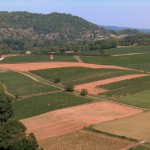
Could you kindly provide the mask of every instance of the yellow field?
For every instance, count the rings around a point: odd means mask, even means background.
[[[111,133],[116,135],[125,136],[131,138],[140,140],[144,140],[150,142],[150,111],[143,113],[129,117],[112,121],[96,125],[93,126],[95,129],[101,131]]]

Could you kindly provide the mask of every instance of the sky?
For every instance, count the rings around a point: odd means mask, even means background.
[[[123,26],[122,27],[143,28],[145,28],[150,29],[150,0],[0,0],[0,11],[25,11],[37,13],[42,13],[46,14],[54,12],[67,13],[81,17],[85,19],[98,25]]]

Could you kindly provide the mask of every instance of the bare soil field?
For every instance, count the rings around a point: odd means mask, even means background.
[[[104,123],[95,125],[93,127],[97,130],[99,130],[105,132],[111,133],[117,135],[125,136],[131,138],[137,139],[142,141],[143,140],[150,142],[150,111],[143,113],[132,116],[129,117],[116,120]]]
[[[78,131],[76,131],[72,133],[67,134],[54,137],[39,141],[40,146],[42,147],[46,150],[120,150],[120,149],[128,147],[128,146],[134,144],[134,143],[129,141],[118,139],[120,138],[114,138],[106,136],[101,134],[97,134],[95,133],[82,130]]]
[[[40,63],[28,63],[12,64],[0,64],[0,68],[4,68],[17,71],[27,71],[36,70],[43,69],[54,68],[69,67],[80,67],[95,68],[105,68],[116,69],[127,70],[131,70],[133,69],[129,69],[117,66],[105,65],[87,64],[89,63],[72,62],[42,62]]]
[[[21,120],[25,125],[27,127],[27,131],[29,132],[33,132],[38,140],[38,141],[44,139],[51,137],[68,133],[82,129],[83,127],[108,121],[133,115],[143,112],[143,110],[129,107],[109,102],[96,102],[98,103],[94,103],[73,107],[67,108],[49,112],[41,115]]]
[[[100,88],[98,88],[98,86],[108,84],[115,82],[117,82],[129,79],[140,77],[146,76],[146,74],[133,74],[131,75],[127,75],[116,77],[111,78],[103,80],[92,82],[79,85],[75,86],[75,90],[81,92],[82,89],[87,89],[89,94],[98,94],[103,93],[108,91],[108,90]]]

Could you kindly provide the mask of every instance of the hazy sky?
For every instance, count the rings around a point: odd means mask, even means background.
[[[70,14],[79,16],[94,23],[101,25],[112,25],[130,27],[146,28],[150,28],[150,0],[0,0],[0,11],[26,11],[40,13],[48,13],[55,12],[70,13]]]

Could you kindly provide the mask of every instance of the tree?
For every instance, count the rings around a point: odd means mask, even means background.
[[[74,85],[67,85],[65,88],[66,91],[69,92],[73,92],[74,90]]]
[[[0,150],[39,150],[39,146],[35,137],[33,133],[30,133],[27,137],[25,131],[26,131],[26,127],[20,122],[15,120],[9,120],[9,121],[2,123],[0,123]]]
[[[80,94],[83,96],[86,96],[88,93],[87,89],[82,89]]]
[[[20,122],[16,120],[10,120],[10,119],[13,115],[12,104],[11,106],[11,101],[10,97],[8,97],[5,93],[5,91],[2,85],[0,85],[0,150],[40,150],[36,139],[33,133],[30,133],[27,137],[26,134],[26,127]]]
[[[13,116],[13,111],[11,103],[12,99],[8,96],[5,94],[5,91],[3,86],[1,84],[0,87],[0,122],[5,122],[10,118]]]

